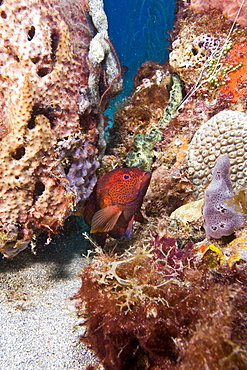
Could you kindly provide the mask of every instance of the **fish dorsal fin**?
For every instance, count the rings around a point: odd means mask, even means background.
[[[104,208],[101,209],[95,213],[92,219],[91,228],[90,232],[92,233],[99,232],[107,232],[113,229],[118,219],[122,212],[118,206],[114,205],[115,206],[108,206]]]

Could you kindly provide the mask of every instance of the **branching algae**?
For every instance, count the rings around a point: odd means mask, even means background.
[[[176,240],[172,238],[152,236],[151,241],[136,249],[132,248],[120,256],[107,254],[97,247],[95,258],[81,271],[82,286],[76,295],[78,314],[85,319],[86,331],[81,340],[93,349],[106,370],[145,369],[192,369],[233,369],[232,364],[238,369],[245,369],[247,365],[247,315],[246,311],[247,299],[247,272],[243,265],[230,267],[219,264],[212,269],[208,266],[206,257],[199,261],[195,261],[195,253],[189,244],[183,249],[178,249]]]

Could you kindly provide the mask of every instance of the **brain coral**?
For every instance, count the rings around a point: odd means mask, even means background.
[[[103,2],[98,0],[90,0],[90,6],[86,0],[45,0],[41,2],[37,0],[5,0],[0,2],[0,225],[0,251],[6,256],[13,256],[28,245],[34,234],[42,229],[55,233],[67,216],[88,196],[96,181],[95,172],[98,166],[97,154],[100,137],[102,149],[103,129],[101,125],[103,114],[98,106],[100,98],[99,81],[91,76],[102,70],[107,85],[119,73],[114,55],[107,41],[107,22],[103,7]],[[92,91],[97,92],[98,100],[92,97]],[[90,42],[98,37],[98,45]],[[107,62],[104,71],[102,64],[103,60]]]
[[[212,179],[212,169],[214,168],[216,160],[221,154],[227,154],[230,160],[231,168],[231,180],[235,189],[242,187],[247,181],[247,114],[239,111],[224,110],[215,115],[209,120],[201,125],[195,134],[189,146],[188,153],[188,170],[190,175],[191,175],[197,197],[200,198],[204,195],[204,190]]]

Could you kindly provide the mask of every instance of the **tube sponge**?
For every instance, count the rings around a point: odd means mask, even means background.
[[[239,229],[243,227],[246,219],[246,216],[242,213],[235,212],[235,205],[231,206],[228,206],[226,201],[234,195],[230,177],[230,161],[227,155],[219,157],[213,170],[213,180],[207,188],[205,192],[205,200],[203,209],[204,223],[204,229],[205,229],[207,238],[214,238],[218,239],[224,236],[230,235]]]

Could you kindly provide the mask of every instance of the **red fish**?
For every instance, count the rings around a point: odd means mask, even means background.
[[[151,176],[150,172],[141,170],[136,167],[132,168],[119,168],[111,171],[99,178],[95,186],[83,213],[84,218],[87,224],[91,225],[90,233],[96,233],[96,240],[103,247],[107,234],[116,239],[120,239],[125,236],[129,237],[132,230],[133,220],[141,222],[145,221],[140,211],[141,206],[146,192],[150,182]]]

